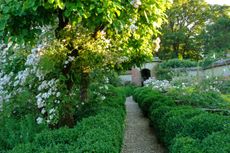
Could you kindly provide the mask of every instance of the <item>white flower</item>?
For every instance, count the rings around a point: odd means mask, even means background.
[[[66,66],[69,62],[70,61],[65,61],[64,63]]]
[[[69,57],[68,61],[70,62],[74,60],[76,58],[73,56],[69,56],[68,59]]]
[[[102,101],[106,99],[106,97],[105,96],[101,96]]]
[[[54,102],[58,104],[60,103],[60,100],[55,100]]]
[[[59,92],[57,92],[56,95],[56,97],[60,97],[61,93]]]
[[[37,123],[37,124],[41,124],[43,122],[43,118],[39,117],[36,119]]]
[[[109,83],[109,78],[107,76],[105,79],[105,83]]]
[[[102,36],[106,35],[106,32],[103,30],[100,32]]]
[[[160,48],[160,43],[161,41],[159,37],[153,42],[155,45],[154,51],[157,52],[158,52],[158,51]]]
[[[51,115],[49,115],[49,120],[53,120],[54,116],[53,114]]]
[[[37,100],[37,107],[40,108],[44,107],[43,99],[40,97],[38,97]]]
[[[51,114],[55,112],[55,109],[53,108],[49,110],[49,114]]]
[[[135,24],[131,24],[130,27],[129,27],[132,32],[135,32],[138,28]]]
[[[107,90],[108,90],[108,86],[106,85],[103,87]]]
[[[45,114],[46,112],[47,111],[43,108],[41,111],[42,114]]]
[[[140,5],[142,5],[142,2],[139,0],[133,0],[129,3],[132,5],[136,8],[139,8]]]

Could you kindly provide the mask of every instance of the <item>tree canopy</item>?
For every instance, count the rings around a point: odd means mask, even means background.
[[[209,57],[214,55],[215,53],[216,58],[219,57],[225,57],[229,51],[230,49],[230,44],[229,46],[230,38],[230,13],[229,15],[230,10],[230,6],[225,6],[213,5],[215,6],[211,6],[212,15],[207,25],[203,30],[201,34],[202,42],[202,46],[204,53],[204,55]]]
[[[175,58],[195,58],[195,59],[199,58],[199,45],[198,36],[204,27],[206,22],[210,17],[210,8],[208,4],[203,0],[175,0],[171,8],[166,11],[168,18],[168,22],[163,25],[162,30],[162,37],[161,35],[162,42],[161,44],[162,46],[160,50],[159,55],[162,59]]]
[[[134,64],[139,65],[147,59],[151,58],[154,47],[153,41],[159,32],[159,27],[165,20],[165,16],[164,12],[170,5],[169,1],[165,0],[112,0],[20,0],[0,0],[0,39],[5,45],[0,58],[4,59],[0,67],[1,75],[6,76],[11,85],[6,88],[6,81],[3,85],[5,90],[3,97],[8,97],[7,100],[11,100],[13,96],[5,96],[11,94],[12,88],[15,89],[14,97],[21,92],[28,93],[32,93],[40,111],[44,110],[51,110],[52,114],[56,113],[55,117],[47,120],[57,123],[59,116],[63,120],[67,121],[66,125],[72,125],[73,114],[71,114],[72,110],[76,104],[77,94],[79,94],[81,102],[88,102],[88,91],[90,80],[90,75],[95,71],[99,69],[105,72],[111,69],[119,69],[123,67],[127,68]]]

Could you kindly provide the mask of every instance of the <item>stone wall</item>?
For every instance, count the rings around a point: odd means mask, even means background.
[[[175,72],[179,72],[179,73],[193,77],[223,77],[230,78],[230,59],[226,59],[226,60],[217,61],[210,66],[204,69],[202,68],[192,67],[194,68],[178,68],[174,69]],[[160,61],[155,61],[147,63],[146,63],[142,66],[138,68],[139,67],[133,67],[131,71],[127,71],[127,73],[119,76],[121,80],[125,83],[129,82],[139,86],[141,85],[143,80],[140,71],[143,69],[149,69],[151,73],[151,78],[155,78],[155,69],[157,65],[158,65]]]
[[[180,69],[173,69],[176,71],[181,71],[192,77],[226,77],[226,78],[230,77],[230,59],[228,59],[224,60],[218,61],[214,63],[210,66],[206,68],[202,69],[204,68],[195,68],[197,67],[192,68]]]
[[[130,82],[136,85],[141,86],[143,81],[143,79],[141,75],[141,70],[146,69],[150,70],[151,78],[155,78],[155,68],[159,63],[161,61],[157,60],[152,60],[154,61],[143,64],[141,67],[133,67],[131,71],[127,71],[126,74],[120,75],[119,77],[122,81],[123,83]]]

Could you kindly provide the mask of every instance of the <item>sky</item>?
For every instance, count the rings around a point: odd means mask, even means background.
[[[215,4],[224,5],[225,4],[230,5],[230,0],[206,0],[207,2],[211,4]]]

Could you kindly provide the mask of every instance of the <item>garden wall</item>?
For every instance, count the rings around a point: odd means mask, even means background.
[[[128,82],[136,85],[141,86],[143,81],[144,81],[144,79],[141,73],[142,70],[146,69],[150,71],[150,76],[151,78],[155,78],[155,69],[157,65],[161,62],[159,59],[153,59],[153,60],[154,61],[148,62],[144,64],[140,67],[132,67],[132,70],[131,71],[127,71],[125,74],[121,74],[119,77],[123,83],[127,83]]]
[[[230,59],[228,59],[224,60],[218,61],[214,63],[210,66],[206,68],[199,68],[195,67],[191,68],[184,68],[186,69],[179,68],[173,70],[175,71],[180,71],[185,73],[192,77],[223,77],[229,78],[230,76]]]
[[[230,57],[229,59],[223,60],[218,61],[213,63],[211,66],[204,68],[199,67],[185,68],[176,68],[172,70],[175,72],[187,76],[187,75],[193,77],[217,77],[223,77],[230,78]],[[127,71],[126,73],[119,76],[123,83],[127,83],[127,82],[135,84],[140,86],[143,79],[141,75],[141,70],[146,69],[150,70],[151,76],[151,78],[155,78],[155,72],[156,66],[161,62],[159,61],[152,61],[154,62],[145,63],[141,68],[133,67],[131,71]]]

